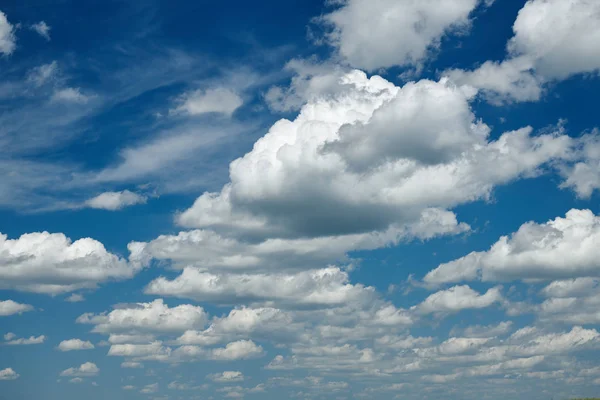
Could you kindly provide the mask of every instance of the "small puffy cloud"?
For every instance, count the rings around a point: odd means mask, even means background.
[[[45,21],[41,21],[39,22],[31,25],[30,28],[44,38],[49,41],[51,40],[50,34],[51,26],[47,25]]]
[[[466,85],[479,89],[494,103],[500,103],[505,100],[524,101],[539,100],[544,84],[555,80],[562,80],[579,73],[594,73],[600,70],[600,55],[597,44],[600,39],[600,2],[585,0],[532,0],[527,2],[519,12],[513,26],[514,35],[507,44],[509,54],[506,60],[499,62],[488,61],[473,71],[453,70],[444,72],[460,85]]]
[[[126,385],[121,388],[124,390],[135,390],[136,388],[135,386],[131,385]]]
[[[431,50],[439,46],[440,39],[446,34],[468,27],[470,14],[478,4],[479,0],[446,0],[414,1],[410,2],[391,0],[348,0],[341,3],[341,7],[318,19],[322,22],[329,25],[333,28],[326,37],[327,41],[336,48],[340,56],[354,67],[372,70],[400,65],[417,66],[425,61]]]
[[[420,304],[411,308],[422,314],[441,313],[453,313],[468,309],[479,309],[488,307],[499,302],[503,299],[499,288],[493,288],[488,290],[485,294],[481,294],[467,286],[455,286],[451,288],[437,292],[429,296]]]
[[[33,311],[34,310],[33,306],[25,304],[21,304],[10,300],[0,301],[0,316],[8,316],[16,314],[21,314],[25,312]],[[3,269],[0,265],[0,271]],[[2,237],[0,234],[0,241]]]
[[[57,89],[53,94],[51,98],[51,102],[61,103],[87,104],[91,97],[82,93],[80,88],[76,88],[66,87],[68,88]]]
[[[155,384],[151,384],[144,386],[145,387],[140,390],[140,393],[148,394],[152,394],[157,392],[159,388],[159,384],[157,383],[153,383]]]
[[[70,379],[68,382],[72,384],[78,384],[83,382],[83,379],[79,377],[75,377],[75,378]]]
[[[543,92],[543,79],[536,75],[531,71],[532,65],[530,61],[524,58],[517,58],[501,62],[491,61],[484,62],[478,69],[471,71],[467,71],[458,69],[445,71],[444,74],[457,84],[472,87],[480,91],[483,96],[491,103],[497,105],[512,101],[522,102],[539,100]]]
[[[241,340],[227,344],[225,348],[220,348],[212,349],[211,354],[211,358],[215,360],[236,360],[253,358],[258,357],[263,355],[263,351],[262,347],[249,340]]]
[[[138,362],[127,361],[122,363],[121,364],[121,368],[137,369],[144,368],[144,366],[143,364]]]
[[[242,373],[238,371],[223,371],[225,372],[208,375],[207,378],[215,382],[223,383],[236,382],[243,381],[244,377]]]
[[[100,283],[111,280],[127,279],[133,277],[142,266],[136,263],[130,264],[125,260],[107,251],[102,243],[90,238],[84,238],[73,242],[62,233],[41,232],[25,234],[16,239],[8,239],[7,235],[0,234],[0,289],[8,289],[53,295],[70,292],[85,288],[93,289]],[[15,312],[22,312],[30,310],[29,306],[20,305]],[[15,308],[15,303],[8,303],[4,306]]]
[[[175,108],[170,110],[171,114],[183,114],[193,116],[211,113],[216,113],[231,116],[235,110],[242,106],[243,102],[242,98],[233,90],[226,88],[215,88],[206,90],[197,90],[185,93],[178,100],[179,105]]]
[[[95,325],[93,332],[102,333],[123,333],[182,332],[192,329],[203,328],[207,322],[208,316],[202,307],[185,304],[170,308],[166,305],[162,299],[157,299],[150,303],[140,303],[119,308],[107,313],[97,314],[83,314],[77,319],[78,323]]]
[[[600,69],[600,55],[597,44],[600,39],[600,5],[597,1],[581,0],[533,0],[527,2],[519,12],[518,16],[513,26],[514,36],[508,43],[509,52],[514,55],[531,57],[534,61],[534,67],[537,73],[551,79],[564,79],[574,74],[585,72],[591,72]]]
[[[80,302],[84,301],[85,299],[83,295],[76,293],[74,293],[69,296],[70,297],[65,298],[65,301],[73,303]]]
[[[108,354],[108,356],[126,357],[134,357],[141,360],[147,360],[168,361],[170,358],[172,350],[170,347],[163,346],[162,342],[156,341],[149,344],[115,344],[110,347]]]
[[[537,280],[547,280],[595,276],[600,276],[600,263],[597,256],[597,250],[600,246],[600,218],[588,210],[573,209],[568,211],[565,218],[560,217],[542,224],[531,222],[523,224],[518,231],[509,236],[503,236],[487,251],[471,253],[461,258],[441,265],[426,275],[424,281],[430,284],[438,284],[454,282],[479,280],[484,281]]]
[[[5,368],[7,369],[0,370],[0,380],[14,380],[18,379],[20,375],[17,373],[11,368]]]
[[[120,210],[126,207],[139,204],[145,204],[148,197],[126,190],[118,192],[106,192],[90,199],[85,202],[85,206],[96,209],[102,209],[112,211]]]
[[[6,14],[0,11],[0,53],[6,55],[10,55],[15,50],[16,46],[16,38],[14,33],[15,29],[13,25],[8,21]]]
[[[65,352],[69,351],[84,350],[94,349],[96,347],[89,341],[84,341],[80,339],[72,339],[66,340],[61,342],[58,346],[58,350]]]
[[[94,363],[90,362],[86,362],[80,366],[67,369],[61,372],[60,376],[86,377],[95,376],[99,373],[99,369]]]
[[[40,344],[44,343],[46,337],[43,335],[36,337],[32,336],[28,338],[15,338],[14,335],[10,334],[12,338],[8,339],[7,338],[8,335],[5,335],[5,339],[8,340],[3,344],[8,345],[29,345]]]
[[[578,197],[585,199],[589,198],[595,190],[600,190],[600,132],[597,128],[590,133],[585,135],[581,138],[580,143],[579,161],[572,165],[564,165],[560,170],[561,175],[566,179],[561,185],[562,188],[569,188],[575,191]]]

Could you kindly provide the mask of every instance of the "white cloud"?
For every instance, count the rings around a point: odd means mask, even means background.
[[[170,347],[163,346],[162,342],[156,341],[149,344],[115,344],[111,346],[108,352],[108,356],[131,357],[141,360],[151,360],[166,361],[170,358],[172,350]]]
[[[480,91],[492,104],[500,105],[505,102],[516,101],[522,102],[527,101],[535,101],[539,100],[543,92],[543,80],[531,71],[532,65],[530,61],[522,57],[500,62],[488,61],[484,63],[478,68],[472,71],[467,71],[458,69],[445,71],[444,74],[450,77],[452,81],[459,85],[463,85],[470,86]]]
[[[594,190],[600,190],[600,130],[594,129],[591,133],[584,135],[580,140],[580,152],[579,159],[581,160],[573,165],[566,165],[561,168],[561,175],[566,178],[561,187],[573,189],[579,198],[589,199]]]
[[[10,339],[6,339],[6,335],[5,338],[7,341],[3,344],[8,345],[29,345],[40,344],[44,343],[46,337],[43,335],[37,337],[32,336],[28,338],[19,338],[17,339],[13,337]]]
[[[430,51],[438,46],[440,39],[446,34],[469,26],[469,15],[479,2],[478,0],[435,0],[424,2],[418,1],[372,0],[348,0],[343,2],[341,7],[319,19],[323,22],[332,25],[333,30],[327,36],[328,42],[336,48],[342,58],[355,67],[372,70],[400,65],[417,65],[425,61]]]
[[[25,304],[21,304],[10,300],[0,301],[0,316],[8,316],[16,314],[21,314],[25,312],[33,311],[34,310],[33,306]],[[1,272],[1,266],[0,269]],[[1,234],[0,237],[1,239]]]
[[[567,2],[560,0],[534,0],[526,3],[519,13],[513,27],[515,35],[508,44],[510,54],[534,58],[535,71],[544,77],[552,79],[564,79],[574,74],[585,72],[590,72],[600,69],[600,54],[597,44],[600,39],[600,4],[594,1],[584,0],[572,0]]]
[[[108,210],[113,211],[120,210],[126,207],[139,204],[145,204],[148,197],[126,190],[118,192],[105,192],[86,201],[85,205],[91,208]]]
[[[507,45],[509,55],[506,60],[498,63],[489,61],[474,71],[453,70],[445,72],[459,84],[472,86],[483,90],[484,94],[494,102],[498,103],[506,99],[518,101],[527,101],[538,100],[541,94],[543,84],[555,80],[562,80],[579,73],[596,73],[600,68],[600,54],[597,43],[600,39],[600,4],[594,1],[584,0],[530,0],[521,9],[513,26],[514,35]]]
[[[243,381],[244,377],[242,373],[238,371],[223,371],[225,372],[208,375],[207,378],[215,382],[223,383]]]
[[[217,113],[231,116],[235,110],[242,106],[243,100],[237,93],[230,89],[226,88],[216,88],[205,90],[197,90],[185,93],[178,100],[179,106],[169,111],[173,114],[184,114],[193,116],[211,113]]]
[[[83,382],[83,379],[79,377],[75,377],[75,378],[70,379],[68,382],[72,384],[78,384]]]
[[[54,61],[48,64],[44,64],[34,68],[30,71],[27,77],[27,82],[37,87],[43,86],[45,84],[51,81],[56,79],[59,72],[58,62]]]
[[[145,366],[141,363],[137,362],[123,362],[122,364],[121,362],[121,367],[124,368],[137,369],[142,368]]]
[[[499,288],[493,288],[488,290],[485,294],[481,294],[475,291],[468,286],[464,285],[462,286],[455,286],[451,288],[434,293],[425,299],[420,305],[412,307],[417,311],[424,314],[439,313],[452,313],[467,309],[476,309],[485,308],[499,302],[503,299]]]
[[[87,350],[96,348],[92,343],[88,341],[84,341],[80,339],[72,339],[68,340],[64,340],[58,345],[58,349],[64,352],[70,351],[81,350]]]
[[[198,301],[213,301],[231,304],[243,301],[266,301],[275,300],[289,307],[312,305],[319,305],[324,306],[345,304],[349,302],[360,302],[369,300],[373,295],[373,289],[358,285],[349,284],[348,274],[338,268],[330,268],[318,270],[304,271],[292,275],[276,274],[256,274],[250,275],[216,274],[206,273],[194,268],[189,267],[184,269],[181,275],[173,280],[162,277],[151,282],[145,289],[145,293],[163,296],[173,296],[194,299]],[[276,285],[272,285],[274,281],[280,282]]]
[[[14,32],[15,30],[8,20],[6,15],[0,10],[0,53],[3,53],[5,55],[10,55],[15,50],[16,46],[16,38]]]
[[[502,134],[496,141],[487,141],[488,128],[477,120],[469,109],[469,96],[445,80],[438,82],[422,81],[399,88],[378,77],[367,78],[363,72],[355,71],[345,76],[349,89],[339,98],[324,99],[306,104],[294,122],[282,120],[273,125],[267,134],[256,142],[252,151],[230,164],[230,183],[219,193],[204,193],[191,208],[180,215],[177,222],[185,226],[256,235],[315,236],[351,234],[385,230],[395,223],[404,226],[418,221],[427,208],[445,209],[488,196],[494,187],[522,177],[535,175],[540,167],[549,161],[566,157],[573,144],[571,139],[564,135],[540,135],[533,137],[530,127]],[[403,123],[397,130],[386,128],[386,121]],[[444,135],[446,125],[454,128],[452,134]],[[405,146],[410,146],[414,152],[407,153]],[[421,113],[419,109],[434,111]],[[439,115],[434,108],[439,105]]]
[[[83,314],[77,319],[78,323],[95,325],[93,332],[104,333],[137,333],[168,332],[177,333],[192,329],[203,328],[207,322],[207,315],[201,307],[185,304],[170,308],[159,298],[150,303],[140,303],[119,308],[107,313],[97,314]]]
[[[53,94],[51,98],[52,102],[62,103],[66,103],[85,104],[89,102],[92,97],[88,95],[83,94],[79,88],[66,87],[68,88],[57,89]]]
[[[151,384],[144,386],[145,387],[140,390],[141,393],[148,394],[156,393],[157,392],[159,388],[159,384],[157,383],[153,383],[155,384]]]
[[[35,233],[24,234],[17,239],[8,240],[7,235],[0,234],[0,288],[53,295],[70,292],[85,288],[93,289],[100,283],[111,280],[132,278],[142,266],[131,264],[125,260],[107,251],[102,243],[90,238],[84,238],[73,242],[62,233],[39,232]],[[130,250],[135,252],[135,248],[130,246]]]
[[[80,302],[84,301],[85,299],[83,295],[76,293],[74,293],[69,296],[70,297],[65,298],[65,301],[73,303]]]
[[[228,343],[225,348],[220,348],[212,349],[211,354],[211,358],[217,360],[236,360],[253,358],[258,357],[263,355],[263,351],[262,347],[257,345],[253,342],[248,340],[240,340],[232,343]]]
[[[31,25],[30,28],[36,32],[41,36],[47,40],[49,41],[51,40],[50,33],[51,27],[47,25],[45,21],[41,21],[39,22]]]
[[[80,366],[67,369],[61,372],[60,376],[86,377],[94,376],[98,375],[100,370],[95,364],[90,362],[86,362]]]
[[[473,252],[466,256],[439,266],[425,276],[424,281],[431,284],[478,280],[487,281],[531,280],[547,280],[600,275],[600,264],[597,257],[597,250],[600,246],[600,217],[596,216],[589,210],[573,210],[568,211],[565,218],[557,218],[542,224],[531,222],[523,224],[518,231],[510,236],[502,236],[488,251]]]
[[[0,381],[3,380],[14,380],[18,379],[20,375],[15,372],[12,368],[5,368],[7,369],[0,370]]]

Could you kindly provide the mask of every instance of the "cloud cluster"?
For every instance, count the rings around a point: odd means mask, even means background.
[[[0,288],[53,295],[75,291],[79,289],[94,288],[99,284],[106,281],[131,278],[141,267],[107,251],[102,243],[90,238],[84,238],[73,242],[62,233],[41,232],[25,234],[16,239],[8,239],[7,235],[0,234]],[[130,246],[130,250],[135,252],[135,248]],[[18,312],[28,311],[25,308]]]
[[[439,284],[455,282],[479,280],[487,282],[521,280],[527,281],[560,279],[580,277],[592,277],[600,275],[600,263],[596,255],[600,244],[600,218],[588,210],[573,209],[567,212],[564,218],[560,217],[542,224],[528,222],[521,226],[518,231],[509,236],[503,236],[487,251],[471,253],[458,259],[442,264],[425,276],[424,281],[430,284]]]
[[[100,371],[98,367],[94,363],[90,362],[86,362],[81,365],[82,366],[69,368],[61,372],[60,376],[71,377],[89,377],[98,375],[99,371]]]

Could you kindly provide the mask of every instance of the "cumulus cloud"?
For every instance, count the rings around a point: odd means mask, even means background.
[[[301,272],[292,275],[274,274],[218,274],[205,273],[195,268],[185,268],[181,275],[173,280],[162,277],[153,281],[146,287],[145,292],[149,294],[190,298],[200,301],[214,301],[228,304],[246,301],[254,302],[275,300],[290,307],[313,305],[336,305],[369,300],[373,295],[373,289],[359,284],[355,285],[350,284],[348,274],[338,268],[331,268]],[[273,286],[274,280],[280,283]]]
[[[79,350],[87,350],[96,348],[90,341],[84,341],[80,339],[72,339],[68,340],[64,340],[58,345],[58,349],[63,352]]]
[[[113,211],[120,210],[126,207],[139,204],[145,204],[148,197],[126,190],[118,192],[106,192],[102,193],[97,196],[90,199],[85,202],[85,206],[92,208]]]
[[[225,372],[208,375],[207,378],[215,382],[224,383],[243,381],[244,377],[242,373],[238,371],[223,371]]]
[[[249,340],[240,340],[232,343],[228,343],[225,348],[216,348],[211,351],[211,358],[217,360],[236,360],[254,358],[263,355],[263,351],[262,347]]]
[[[72,294],[64,300],[72,303],[81,302],[85,300],[85,299],[83,295],[76,293],[74,293]]]
[[[4,344],[13,346],[20,345],[29,345],[40,344],[44,343],[46,337],[43,335],[37,337],[33,336],[26,338],[17,338],[12,334],[8,334],[4,336],[6,341]]]
[[[33,311],[34,310],[33,306],[25,304],[18,303],[11,300],[7,300],[5,301],[0,301],[0,316],[8,316],[16,314],[21,314],[25,312]],[[1,266],[0,269],[1,272]]]
[[[141,333],[164,332],[182,332],[192,329],[203,328],[207,321],[207,315],[202,307],[185,304],[170,308],[162,299],[157,299],[150,303],[141,303],[123,306],[108,313],[96,314],[85,313],[76,319],[78,323],[95,325],[93,331],[99,333]]]
[[[73,242],[62,233],[41,232],[25,234],[16,239],[8,239],[7,235],[0,234],[0,288],[53,295],[71,292],[82,288],[92,289],[102,282],[130,278],[136,274],[142,265],[129,263],[124,259],[107,251],[102,243],[90,238],[84,238]],[[135,252],[135,248],[130,246],[130,250]]]
[[[230,89],[226,88],[214,88],[206,90],[197,90],[188,92],[182,95],[178,100],[179,105],[175,108],[170,110],[171,114],[183,114],[193,116],[211,113],[224,114],[222,115],[231,116],[233,112],[243,105],[243,100],[237,93]]]
[[[52,40],[51,39],[50,34],[51,26],[47,25],[45,21],[41,21],[39,22],[31,25],[30,28],[41,36],[48,41]]]
[[[596,44],[600,38],[600,4],[587,0],[530,0],[521,9],[513,26],[514,35],[507,44],[508,56],[506,60],[501,62],[487,62],[474,71],[452,70],[446,72],[456,83],[481,89],[493,102],[500,103],[504,99],[519,101],[530,101],[539,99],[544,83],[556,80],[562,80],[574,75],[584,73],[596,73],[600,68],[600,53]]]
[[[5,368],[7,369],[0,370],[0,380],[14,380],[18,379],[20,375],[17,373],[11,368]]]
[[[543,280],[595,276],[600,275],[600,264],[596,255],[600,242],[600,218],[588,210],[571,209],[564,218],[560,217],[542,224],[531,222],[523,224],[518,231],[509,236],[503,236],[487,251],[473,252],[459,259],[442,264],[425,276],[424,281],[430,284],[438,284],[454,282],[479,280],[484,281]]]
[[[90,362],[86,362],[80,366],[67,369],[61,372],[60,376],[64,376],[69,377],[71,376],[76,377],[87,377],[99,375],[98,374],[100,370],[94,363]]]
[[[566,157],[572,145],[571,139],[563,135],[546,135],[532,136],[530,127],[503,134],[495,141],[487,141],[488,127],[476,120],[468,105],[469,95],[443,80],[439,82],[422,81],[399,88],[378,77],[367,78],[363,72],[355,71],[344,77],[352,88],[341,97],[306,104],[295,121],[281,120],[275,124],[265,136],[256,142],[253,150],[230,164],[231,183],[225,186],[220,193],[206,193],[198,198],[194,206],[180,215],[177,222],[185,226],[261,234],[316,236],[351,234],[386,229],[393,224],[417,223],[426,208],[444,209],[489,196],[494,186],[536,173],[539,168],[550,160]],[[445,134],[445,127],[452,127],[452,133]],[[434,114],[417,111],[421,109],[432,110]],[[388,120],[396,129],[385,127]],[[404,146],[410,147],[414,152],[408,153]],[[394,120],[402,124],[395,127]]]
[[[336,48],[341,57],[355,67],[372,70],[400,65],[414,66],[424,62],[431,50],[439,46],[440,39],[446,34],[468,27],[470,14],[478,4],[479,0],[437,0],[425,2],[412,2],[389,0],[349,0],[341,2],[342,6],[330,13],[323,16],[319,20],[331,26],[332,30],[325,39]]]
[[[16,43],[15,30],[14,26],[8,21],[6,14],[0,11],[0,53],[7,55],[12,54],[16,47]]]
[[[479,309],[488,307],[495,303],[500,302],[503,298],[499,288],[493,288],[489,290],[484,294],[480,294],[468,286],[464,285],[462,286],[455,286],[451,288],[437,292],[429,296],[420,304],[414,307],[418,312],[423,314],[440,313],[453,313],[468,309]]]
[[[578,197],[585,199],[589,198],[595,190],[600,190],[600,131],[595,128],[592,132],[585,135],[580,139],[579,161],[571,165],[563,165],[559,172],[566,179],[561,185],[562,188],[570,188],[574,190]]]

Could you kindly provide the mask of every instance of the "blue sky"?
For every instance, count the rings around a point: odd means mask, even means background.
[[[0,399],[141,399],[424,399],[442,396],[457,399],[564,399],[597,395],[600,384],[600,261],[600,138],[597,94],[600,89],[600,4],[592,0],[453,0],[229,1],[8,1],[0,4],[0,362]]]

